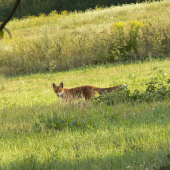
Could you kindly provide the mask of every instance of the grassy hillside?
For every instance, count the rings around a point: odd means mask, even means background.
[[[170,15],[169,11],[170,5],[170,0],[165,0],[160,2],[138,4],[134,5],[126,5],[108,8],[105,9],[97,8],[93,11],[87,11],[84,13],[69,13],[65,11],[60,15],[53,11],[47,16],[43,15],[43,14],[38,17],[31,17],[20,19],[22,20],[15,19],[8,24],[7,27],[10,31],[13,37],[12,39],[9,39],[8,35],[6,34],[4,39],[0,43],[0,74],[11,75],[34,73],[47,71],[66,70],[81,66],[120,61],[144,60],[148,58],[157,57],[164,57],[169,56],[170,36],[169,28],[170,26]]]
[[[8,78],[1,76],[0,81],[0,132],[1,136],[0,145],[0,169],[16,170],[35,169],[101,169],[113,169],[117,170],[130,169],[152,169],[170,165],[166,156],[170,153],[169,146],[170,121],[169,116],[170,105],[169,100],[161,102],[160,101],[149,103],[134,104],[130,103],[123,103],[113,106],[108,106],[103,103],[85,102],[80,100],[70,104],[63,103],[54,93],[52,87],[53,82],[59,84],[62,80],[67,88],[88,84],[100,87],[108,87],[124,83],[129,85],[129,90],[133,90],[137,89],[144,92],[145,86],[145,82],[149,82],[150,78],[159,75],[161,69],[161,74],[170,78],[169,72],[169,60],[159,61],[154,61],[132,64],[102,65],[91,67],[85,67],[65,72],[42,74],[38,74]]]

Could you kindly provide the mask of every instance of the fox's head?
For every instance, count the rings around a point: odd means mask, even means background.
[[[54,91],[58,97],[60,97],[64,98],[64,90],[63,89],[64,85],[62,81],[58,87],[55,83],[53,83],[53,87]]]

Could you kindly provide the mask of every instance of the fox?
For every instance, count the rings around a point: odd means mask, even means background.
[[[85,98],[85,100],[92,100],[92,96],[93,97],[98,93],[100,95],[106,92],[109,93],[113,91],[119,92],[118,91],[122,88],[127,88],[127,85],[120,85],[112,87],[105,88],[101,88],[88,85],[76,87],[74,88],[68,88],[70,89],[64,88],[64,84],[62,81],[58,86],[54,83],[52,84],[53,86],[54,91],[58,97],[60,97],[66,100],[66,101],[79,98],[82,97],[80,98]]]

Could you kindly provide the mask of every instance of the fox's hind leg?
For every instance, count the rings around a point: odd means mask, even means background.
[[[92,100],[92,97],[96,95],[94,94],[97,93],[93,90],[88,88],[84,94],[85,100]]]

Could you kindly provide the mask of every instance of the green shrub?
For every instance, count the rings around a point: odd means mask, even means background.
[[[137,20],[132,20],[134,21],[124,22],[118,22],[111,26],[112,30],[112,36],[113,38],[111,42],[110,40],[109,50],[108,50],[110,54],[110,60],[113,61],[119,60],[122,61],[142,60],[151,57],[155,58],[160,57],[164,55],[168,52],[168,45],[170,41],[169,36],[165,33],[169,32],[167,27],[163,27],[165,28],[157,27],[157,28],[151,23],[146,23],[148,22],[143,23]]]
[[[46,123],[46,127],[49,128],[53,128],[57,130],[62,130],[66,128],[71,128],[69,129],[77,128],[81,126],[81,122],[77,121],[78,120],[74,120],[70,118],[67,118],[63,119],[58,119],[54,122],[50,122]]]
[[[144,92],[140,92],[137,88],[132,94],[130,91],[131,90],[123,89],[118,92],[106,93],[102,95],[97,98],[94,98],[94,101],[98,103],[103,102],[108,105],[113,105],[118,104],[124,102],[140,103],[145,102],[149,103],[151,102],[158,101],[162,101],[168,99],[170,99],[170,89],[169,82],[170,84],[170,79],[167,78],[167,74],[169,73],[163,73],[162,69],[161,71],[160,69],[157,77],[151,78],[151,80],[150,81],[146,83],[146,89]]]

